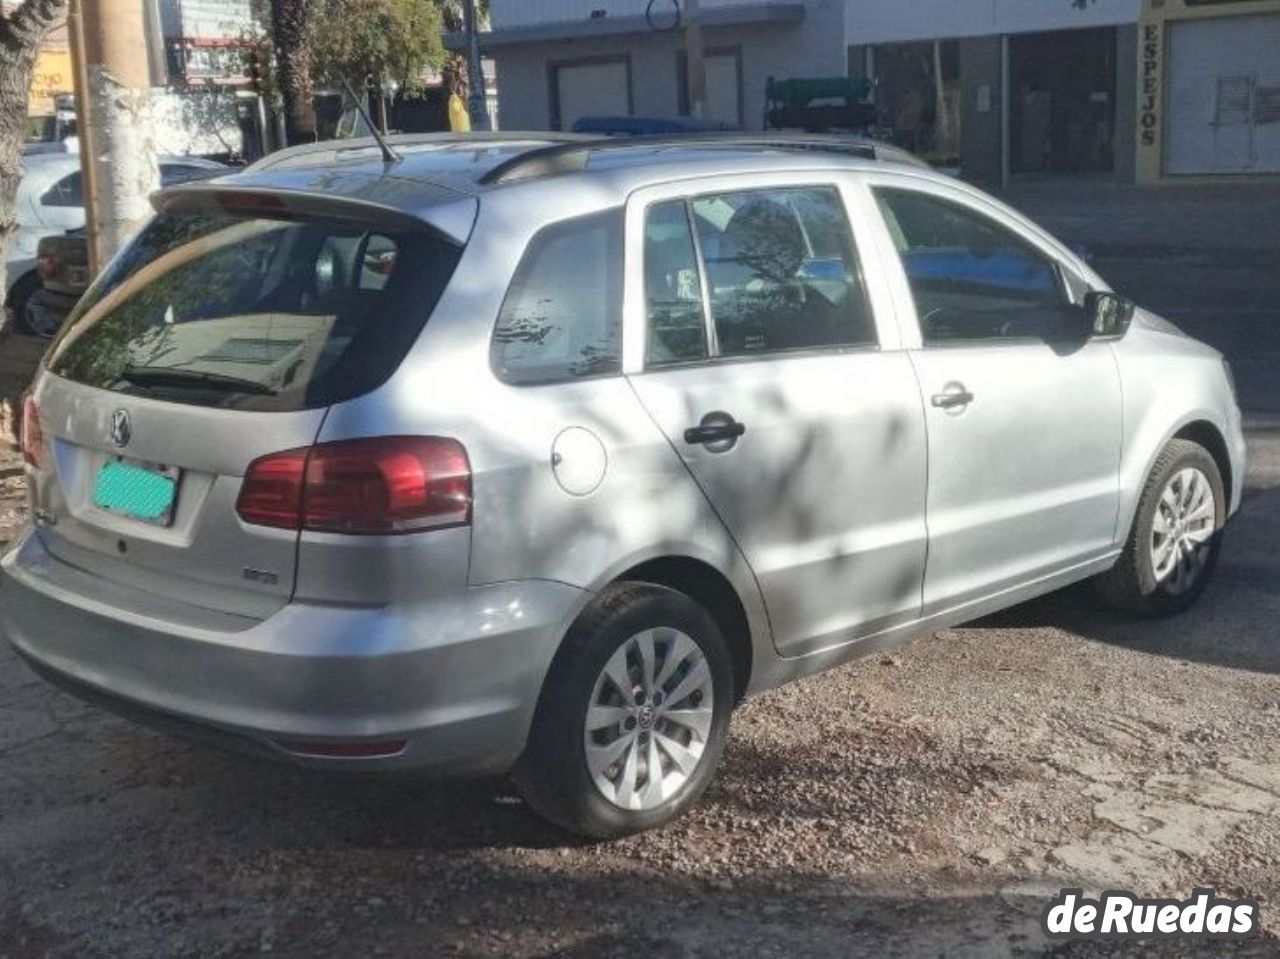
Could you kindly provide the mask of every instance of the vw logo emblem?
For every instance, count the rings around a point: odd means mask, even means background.
[[[112,414],[110,428],[111,439],[117,447],[125,447],[131,440],[131,425],[128,413],[122,409],[118,409]]]

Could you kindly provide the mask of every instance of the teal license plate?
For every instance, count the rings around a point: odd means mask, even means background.
[[[151,524],[165,526],[171,524],[176,491],[177,469],[154,469],[121,461],[112,461],[103,465],[97,475],[94,487],[94,504],[99,508],[131,517]]]

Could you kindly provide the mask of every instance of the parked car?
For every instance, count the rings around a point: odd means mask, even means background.
[[[1183,611],[1208,583],[1246,474],[1240,413],[1223,356],[1120,297],[1063,244],[997,200],[874,145],[843,140],[552,140],[500,136],[401,138],[389,163],[372,144],[320,145],[277,153],[242,175],[162,191],[155,219],[92,287],[50,350],[23,411],[33,525],[3,559],[3,628],[18,651],[49,680],[142,721],[264,755],[325,769],[511,773],[533,808],[570,831],[602,838],[657,826],[682,813],[707,787],[742,698],[1085,579],[1110,601],[1141,616]]]
[[[38,247],[41,237],[53,236],[84,227],[85,218],[80,156],[69,153],[53,153],[23,157],[23,171],[14,206],[18,229],[11,238],[7,256],[8,305],[19,331],[36,335],[51,336],[57,329],[46,326],[50,316],[44,313],[30,314],[27,308],[31,298],[41,287],[41,278],[37,268]],[[229,172],[229,167],[196,157],[165,157],[160,160],[161,183],[166,186]]]
[[[86,230],[82,228],[62,234],[54,234],[42,237],[37,246],[36,270],[42,285],[27,299],[24,310],[24,330],[37,336],[50,337],[55,334],[89,286],[90,274],[88,243]]]

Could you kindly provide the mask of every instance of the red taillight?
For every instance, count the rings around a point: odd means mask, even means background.
[[[433,437],[386,437],[320,444],[309,449],[273,454],[255,461],[246,473],[236,510],[246,522],[273,527],[353,534],[396,534],[470,523],[471,504],[471,473],[465,449],[455,440]]]
[[[42,253],[38,255],[36,262],[36,271],[40,278],[47,281],[55,276],[58,270],[58,261],[56,255],[52,253]]]
[[[43,464],[45,449],[44,439],[39,417],[39,410],[32,393],[25,393],[23,400],[23,406],[21,430],[22,434],[21,442],[24,460],[27,464],[38,467]]]
[[[270,455],[254,461],[246,474],[237,503],[237,513],[247,522],[259,525],[296,529],[300,526],[304,476],[308,451],[304,449]]]

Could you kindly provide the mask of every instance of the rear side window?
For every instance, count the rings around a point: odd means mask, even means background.
[[[491,343],[491,361],[499,377],[510,384],[528,385],[619,373],[621,368],[621,289],[623,217],[621,209],[552,224],[535,235],[523,258],[503,304]]]
[[[416,339],[457,264],[459,248],[432,234],[357,227],[329,222],[265,219],[220,212],[162,214],[155,219],[84,297],[51,350],[48,365],[53,373],[94,387],[182,403],[235,408],[286,411],[323,407],[370,391],[388,378]]]

